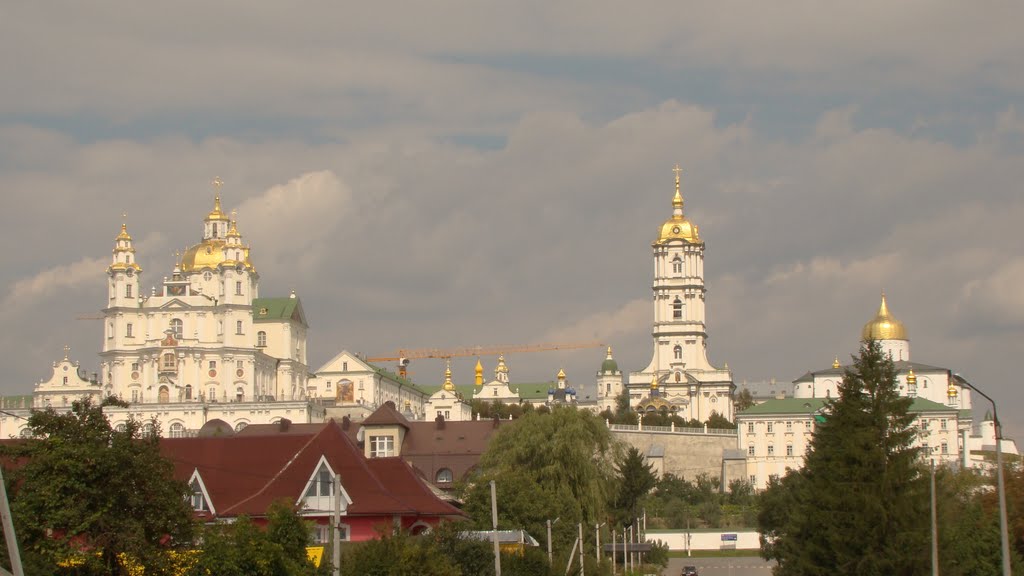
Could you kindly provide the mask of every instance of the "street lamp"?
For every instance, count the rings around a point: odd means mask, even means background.
[[[994,400],[976,387],[959,374],[952,374],[958,382],[976,392],[986,399],[991,403],[995,430],[997,477],[997,488],[999,503],[1001,548],[1002,562],[1002,572],[1004,576],[1010,576],[1011,572],[1007,526],[1007,519],[1001,448],[1001,427],[998,419],[996,405]]]

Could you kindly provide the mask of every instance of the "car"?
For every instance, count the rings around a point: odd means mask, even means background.
[[[681,576],[698,576],[697,568],[694,566],[684,566],[682,570]]]

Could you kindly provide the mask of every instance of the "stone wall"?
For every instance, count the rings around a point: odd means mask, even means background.
[[[736,435],[689,433],[642,430],[612,430],[614,436],[641,451],[654,465],[654,470],[666,474],[670,473],[687,480],[693,480],[700,472],[721,479],[725,468],[726,482],[742,476],[745,467],[736,465],[730,460],[727,466],[723,466],[727,451],[735,452],[737,445]]]

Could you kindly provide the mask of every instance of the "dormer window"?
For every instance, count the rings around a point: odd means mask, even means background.
[[[199,481],[196,479],[190,484],[191,494],[191,505],[193,510],[199,512],[205,512],[209,510],[209,508],[207,504]]]

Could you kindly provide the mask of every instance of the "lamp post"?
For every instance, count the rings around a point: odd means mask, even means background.
[[[549,561],[549,565],[551,565],[553,561],[552,550],[552,536],[551,531],[552,525],[558,521],[561,517],[557,517],[554,521],[547,519],[546,523],[547,531],[547,549]]]
[[[1001,448],[1001,427],[998,419],[996,405],[994,400],[976,387],[959,374],[952,375],[958,382],[976,392],[990,402],[992,406],[995,430],[997,476],[997,488],[999,503],[1001,549],[1002,561],[1002,575],[1010,576],[1011,572],[1007,526],[1007,519]]]

